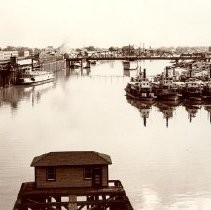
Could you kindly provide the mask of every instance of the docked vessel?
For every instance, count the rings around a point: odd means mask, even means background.
[[[33,70],[32,67],[31,67],[28,66],[21,69],[20,75],[17,80],[17,84],[20,85],[35,85],[44,83],[49,82],[54,80],[55,78],[54,74],[46,71],[43,71],[39,69]]]
[[[168,67],[166,67],[165,72],[161,74],[157,80],[158,81],[153,82],[153,91],[155,92],[155,96],[156,94],[158,100],[171,101],[176,101],[180,99],[181,95],[179,92],[179,90],[178,86],[174,81],[175,76],[175,72],[174,70],[171,76],[169,73],[170,68]]]
[[[203,82],[199,80],[198,80],[195,78],[189,78],[185,83],[185,87],[183,88],[182,93],[183,98],[191,100],[199,101],[202,100],[202,94],[203,86]]]
[[[156,94],[158,100],[172,101],[176,101],[180,99],[181,95],[178,92],[178,88],[173,81],[173,79],[172,78],[164,77],[158,82],[157,83],[153,83],[153,91],[155,92],[155,96]]]
[[[125,89],[126,93],[126,97],[127,96],[134,99],[141,100],[152,100],[156,98],[156,97],[153,91],[152,90],[152,84],[146,77],[146,72],[144,68],[144,70],[143,77],[139,77],[139,80],[137,81],[132,81],[128,83]]]
[[[207,100],[211,100],[211,67],[208,71],[208,81],[204,84],[202,92],[202,95],[203,99]]]

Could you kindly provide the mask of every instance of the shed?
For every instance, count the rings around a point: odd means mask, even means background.
[[[31,164],[32,167],[35,167],[35,180],[36,188],[52,188],[75,187],[108,187],[108,165],[112,163],[110,156],[105,154],[92,151],[66,151],[64,152],[51,152],[38,156],[34,158]]]

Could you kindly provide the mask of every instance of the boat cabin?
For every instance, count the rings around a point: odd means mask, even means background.
[[[199,80],[198,80],[195,78],[189,78],[186,83],[185,83],[187,88],[201,88],[203,86],[203,82]]]
[[[52,188],[75,187],[95,187],[93,188],[108,187],[108,165],[112,164],[110,156],[100,153],[92,151],[68,151],[66,152],[51,152],[35,157],[30,165],[35,168],[35,180],[36,188]]]
[[[20,72],[25,75],[30,75],[32,71],[32,67],[30,66],[24,66],[20,68]]]

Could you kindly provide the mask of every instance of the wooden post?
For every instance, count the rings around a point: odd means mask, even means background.
[[[66,68],[70,68],[70,60],[66,59]]]
[[[86,68],[90,68],[90,61],[88,59],[86,62]]]
[[[81,68],[83,68],[83,59],[81,59]]]
[[[54,198],[56,199],[56,202],[60,202],[61,204],[61,197],[59,196]],[[61,206],[59,205],[57,205],[56,208],[57,210],[61,210]]]
[[[77,197],[74,195],[70,195],[69,197],[69,201],[70,203],[68,205],[68,210],[77,210]]]

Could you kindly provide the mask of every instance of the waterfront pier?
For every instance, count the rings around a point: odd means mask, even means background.
[[[35,182],[31,182],[23,183],[21,187],[15,204],[13,210],[27,210],[29,209],[34,210],[55,209],[59,210],[63,209],[72,210],[104,210],[108,209],[113,210],[134,210],[120,181],[118,180],[109,180],[108,175],[108,165],[111,164],[111,160],[109,156],[104,154],[90,151],[83,152],[52,152],[35,157],[30,165],[35,167]]]

